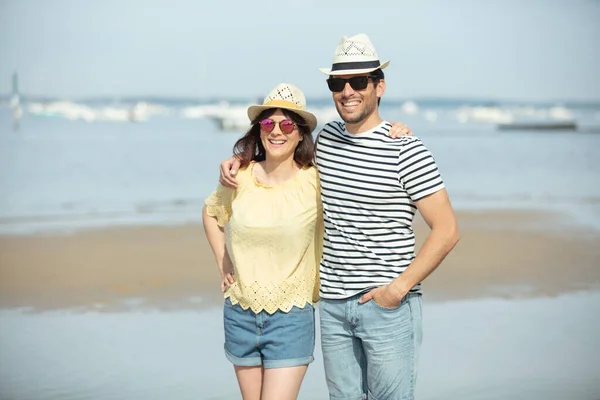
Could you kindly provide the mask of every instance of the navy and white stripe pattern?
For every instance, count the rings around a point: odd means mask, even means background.
[[[410,136],[394,139],[388,136],[391,125],[385,121],[373,130],[357,135],[348,134],[342,122],[331,122],[324,127],[317,139],[316,161],[319,172],[324,212],[325,233],[323,255],[320,267],[321,297],[331,299],[343,299],[371,288],[389,283],[407,268],[414,258],[415,240],[412,227],[413,218],[416,210],[415,202],[424,197],[445,188],[433,156],[417,137]],[[421,290],[419,284],[413,291]]]

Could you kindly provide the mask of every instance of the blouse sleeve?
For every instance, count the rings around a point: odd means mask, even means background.
[[[219,184],[217,188],[212,193],[205,201],[207,214],[212,217],[216,218],[219,226],[222,227],[226,225],[231,217],[232,213],[232,203],[235,190]]]

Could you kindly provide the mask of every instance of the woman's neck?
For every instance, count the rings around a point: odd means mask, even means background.
[[[275,160],[268,157],[265,161],[260,162],[264,175],[261,177],[265,184],[274,185],[278,185],[293,178],[299,169],[299,167],[296,163],[293,157],[283,160]]]

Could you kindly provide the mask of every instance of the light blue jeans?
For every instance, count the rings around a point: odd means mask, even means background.
[[[421,294],[408,293],[397,308],[389,309],[381,307],[372,300],[363,304],[357,303],[362,294],[341,300],[320,299],[321,343],[329,395],[331,400],[395,400],[414,399],[418,359],[422,338],[422,325]]]

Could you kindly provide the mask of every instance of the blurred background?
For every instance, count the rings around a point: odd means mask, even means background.
[[[0,0],[0,399],[240,399],[233,370],[222,354],[222,328],[217,272],[200,223],[203,201],[217,185],[220,161],[228,157],[237,138],[249,127],[245,110],[281,81],[301,87],[321,125],[338,117],[319,67],[329,67],[340,36],[368,33],[382,60],[392,60],[386,72],[387,89],[379,111],[384,119],[404,122],[433,150],[461,224],[462,242],[425,285],[425,334],[418,385],[418,399],[600,399],[600,85],[600,0],[423,1],[251,2],[228,0],[209,3],[187,0],[73,1]],[[327,399],[319,349],[304,383],[301,399]],[[420,218],[415,228],[421,242],[427,232]]]

